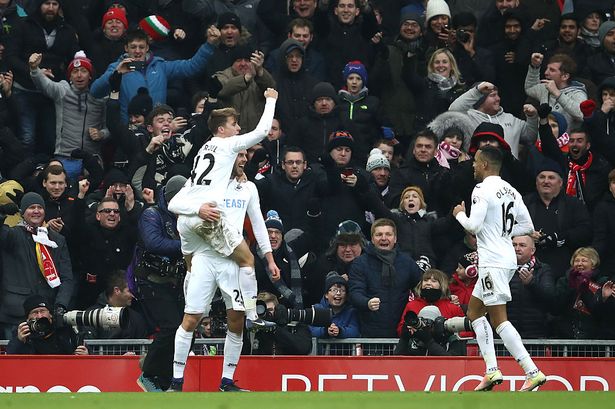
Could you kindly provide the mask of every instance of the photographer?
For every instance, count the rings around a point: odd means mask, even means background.
[[[454,301],[449,300],[450,292],[448,286],[448,276],[439,270],[429,269],[423,275],[421,281],[414,290],[416,296],[408,302],[402,316],[402,320],[398,325],[398,331],[400,339],[394,353],[401,355],[465,355],[465,343],[457,338],[450,338],[451,334],[438,329],[439,325],[434,325],[434,320],[439,317],[448,318],[466,316],[459,306],[457,297],[453,297]]]
[[[488,49],[476,45],[476,40],[477,20],[473,13],[469,12],[462,12],[453,16],[452,23],[454,29],[450,38],[451,42],[449,46],[457,62],[461,76],[467,84],[473,84],[480,81],[487,81],[491,82],[495,81],[496,74],[494,66],[494,61],[492,52]]]
[[[23,304],[24,311],[26,315],[26,321],[19,323],[16,335],[11,339],[7,347],[7,354],[47,354],[58,355],[63,354],[88,355],[89,353],[86,347],[78,344],[77,336],[70,327],[66,326],[57,327],[54,322],[54,318],[50,311],[51,305],[45,298],[39,295],[32,295],[27,298]]]

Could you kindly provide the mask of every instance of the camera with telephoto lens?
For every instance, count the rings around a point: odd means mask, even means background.
[[[257,313],[259,317],[268,321],[274,321],[278,326],[295,325],[298,323],[315,326],[325,327],[330,325],[332,318],[332,313],[331,309],[314,307],[314,306],[304,309],[292,308],[288,308],[281,304],[278,304],[273,312],[268,311],[266,305],[263,301],[257,300]]]
[[[66,312],[63,316],[64,324],[78,327],[89,326],[107,330],[120,328],[125,329],[128,324],[128,313],[124,307],[115,307],[107,306],[105,307],[84,311],[75,310]]]
[[[37,338],[42,338],[51,333],[53,325],[49,319],[45,317],[41,317],[39,318],[34,318],[27,321],[28,326],[32,337]]]
[[[404,321],[405,325],[414,329],[419,330],[425,328],[431,328],[435,322],[433,320],[421,317],[419,317],[416,313],[412,311],[408,311],[404,317]]]
[[[460,30],[457,30],[455,35],[458,42],[459,41],[461,43],[466,43],[470,41],[470,34],[466,31],[462,29],[458,29]]]

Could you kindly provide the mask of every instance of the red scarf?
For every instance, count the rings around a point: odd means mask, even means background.
[[[593,155],[589,151],[587,161],[582,166],[569,160],[569,169],[570,169],[567,181],[566,192],[567,196],[579,197],[580,193],[582,197],[581,187],[585,185],[586,181],[586,171],[591,165],[593,161]],[[579,174],[582,181],[579,184]]]

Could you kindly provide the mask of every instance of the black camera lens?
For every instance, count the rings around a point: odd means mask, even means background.
[[[456,35],[457,40],[462,43],[466,43],[470,41],[470,34],[464,30],[457,30]]]

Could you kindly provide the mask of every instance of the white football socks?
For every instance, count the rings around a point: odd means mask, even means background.
[[[178,379],[183,379],[185,367],[188,356],[190,349],[191,341],[192,343],[193,332],[188,332],[183,329],[181,324],[176,331],[175,342],[175,346],[173,364],[173,378]]]
[[[239,360],[243,344],[243,338],[241,334],[237,334],[229,330],[228,330],[226,334],[224,348],[224,356],[222,374],[222,378],[226,378],[232,380]]]
[[[483,316],[471,322],[476,335],[476,339],[480,349],[481,353],[486,364],[486,373],[490,373],[496,371],[498,368],[493,337],[493,332],[490,324],[486,317]]]
[[[254,268],[250,267],[239,267],[239,286],[243,298],[246,316],[249,319],[253,321],[259,318],[256,312],[257,291],[257,282]]]
[[[509,321],[505,321],[498,326],[495,330],[503,341],[506,348],[520,365],[527,375],[532,375],[538,372],[538,368],[537,368],[523,344],[520,336],[517,330]]]

